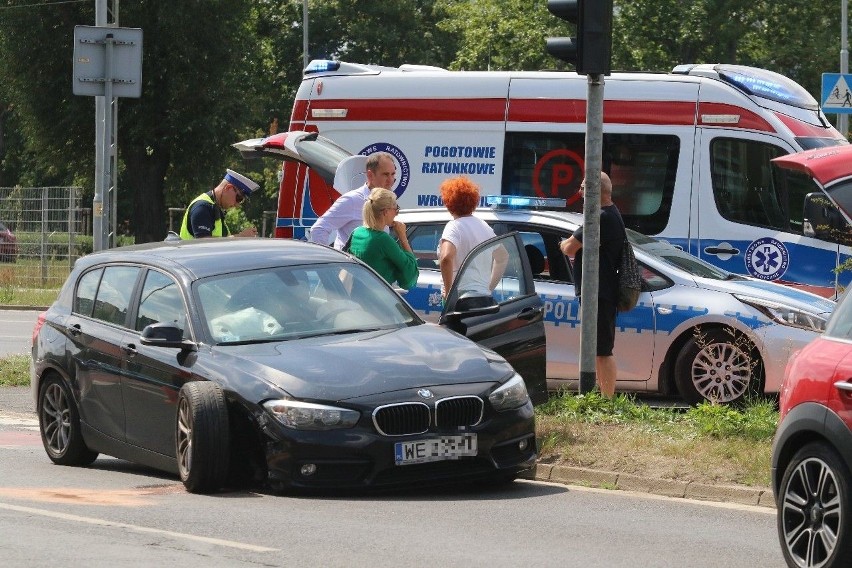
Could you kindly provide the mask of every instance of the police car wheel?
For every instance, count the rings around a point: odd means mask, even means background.
[[[750,343],[740,336],[718,329],[703,331],[698,329],[685,344],[678,355],[675,366],[675,382],[682,398],[690,404],[698,404],[705,401],[726,404],[738,403],[759,392],[762,372],[762,366],[759,355]]]

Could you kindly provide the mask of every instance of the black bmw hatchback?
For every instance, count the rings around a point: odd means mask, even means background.
[[[157,243],[98,252],[79,259],[54,304],[40,318],[34,334],[32,384],[44,447],[52,462],[85,467],[102,453],[178,474],[189,491],[202,493],[249,484],[280,490],[288,488],[390,487],[481,479],[509,480],[533,465],[536,455],[533,403],[544,397],[545,344],[541,301],[535,293],[529,265],[519,235],[509,234],[484,243],[468,257],[444,306],[441,325],[425,324],[394,289],[361,261],[327,247],[279,239],[214,239]],[[488,293],[468,291],[466,269],[478,255],[491,255],[497,246],[508,250],[510,260],[496,289]]]

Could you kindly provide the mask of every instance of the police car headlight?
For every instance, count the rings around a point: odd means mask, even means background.
[[[285,427],[300,430],[326,430],[350,428],[356,424],[360,417],[360,413],[353,410],[292,400],[278,399],[263,403],[264,408],[280,423]]]
[[[822,333],[825,329],[827,320],[819,315],[801,310],[787,305],[759,298],[735,294],[736,298],[744,303],[757,309],[773,321],[780,324]]]
[[[489,396],[489,401],[496,410],[506,410],[522,406],[529,401],[529,396],[524,381],[520,375],[516,374],[504,384],[493,391]]]

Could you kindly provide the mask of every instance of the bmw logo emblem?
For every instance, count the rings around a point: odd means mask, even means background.
[[[417,390],[417,394],[421,397],[425,399],[430,399],[434,396],[431,390],[424,388]]]

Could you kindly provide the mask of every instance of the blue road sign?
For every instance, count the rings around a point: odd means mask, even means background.
[[[822,89],[821,106],[824,113],[829,114],[852,114],[852,74],[828,73],[822,73]]]

